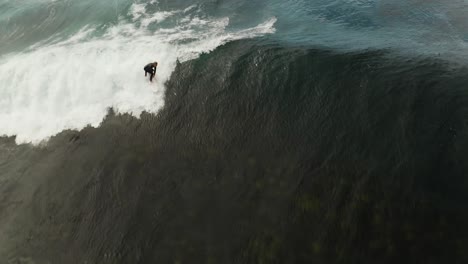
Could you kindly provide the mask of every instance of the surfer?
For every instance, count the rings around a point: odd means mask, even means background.
[[[147,64],[144,68],[145,74],[145,78],[147,75],[148,72],[150,75],[150,79],[151,83],[153,78],[154,78],[156,71],[156,70],[158,63],[156,62],[151,63]]]

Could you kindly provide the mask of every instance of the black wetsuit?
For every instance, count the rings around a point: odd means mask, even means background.
[[[157,64],[156,65],[153,63],[151,63],[149,64],[144,67],[145,75],[146,77],[148,72],[150,75],[150,79],[151,83],[153,78],[154,78],[156,72]]]

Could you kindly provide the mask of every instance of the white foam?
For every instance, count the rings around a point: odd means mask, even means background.
[[[208,20],[195,16],[183,17],[177,27],[152,32],[147,29],[148,25],[170,17],[176,12],[161,12],[148,15],[143,5],[135,4],[131,10],[133,23],[124,22],[109,28],[104,36],[92,38],[94,30],[87,27],[68,39],[54,43],[36,45],[27,52],[0,58],[0,135],[16,136],[17,143],[31,143],[36,144],[66,129],[81,129],[88,125],[98,126],[106,114],[109,107],[113,107],[117,112],[127,112],[139,117],[142,111],[157,112],[164,104],[164,83],[170,76],[175,67],[177,58],[181,61],[196,58],[200,53],[210,51],[230,40],[253,37],[274,32],[274,18],[256,27],[229,33],[226,28],[230,22],[227,18]],[[155,84],[144,77],[143,65],[153,61],[159,61]],[[177,12],[182,14],[195,8],[191,7]]]

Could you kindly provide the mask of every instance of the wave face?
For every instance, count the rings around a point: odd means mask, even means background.
[[[92,1],[0,0],[0,135],[0,183],[0,263],[376,263],[467,263],[468,151],[468,73],[465,58],[464,2],[416,1],[309,1],[294,0],[220,1]],[[156,83],[151,84],[143,76],[142,66],[153,60],[160,62]]]

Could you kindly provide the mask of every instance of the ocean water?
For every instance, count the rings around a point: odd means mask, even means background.
[[[0,263],[396,263],[468,263],[468,99],[468,1],[306,0],[154,0],[150,1],[102,0],[0,0]],[[143,66],[158,60],[155,83],[144,77]]]

